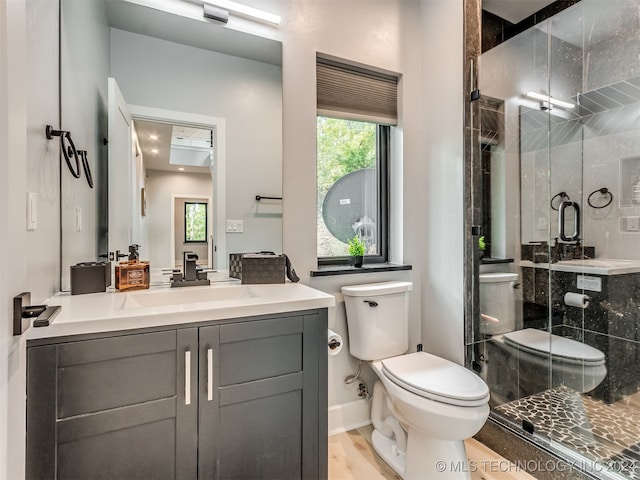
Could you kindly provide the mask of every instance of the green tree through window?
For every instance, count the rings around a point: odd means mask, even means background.
[[[207,242],[207,203],[195,202],[185,202],[185,242]]]
[[[318,257],[334,257],[347,255],[347,244],[333,236],[327,229],[322,214],[322,207],[325,196],[335,182],[350,172],[367,168],[377,168],[376,138],[377,124],[373,123],[322,117],[317,117],[317,214],[318,236]]]

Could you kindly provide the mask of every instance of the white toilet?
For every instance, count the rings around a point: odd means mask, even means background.
[[[491,385],[492,396],[496,403],[503,403],[562,385],[582,393],[590,392],[601,383],[607,372],[604,353],[597,349],[578,341],[533,328],[521,329],[521,322],[517,321],[514,286],[518,279],[518,275],[514,273],[480,273],[480,332],[492,336],[488,358],[489,363],[486,380]]]
[[[462,366],[425,352],[408,353],[408,296],[413,284],[409,282],[385,282],[343,287],[349,332],[350,353],[357,358],[368,361],[380,379],[374,387],[371,417],[374,428],[372,443],[378,454],[405,480],[445,479],[454,480],[470,479],[463,440],[472,436],[480,430],[489,415],[489,389],[482,379]]]

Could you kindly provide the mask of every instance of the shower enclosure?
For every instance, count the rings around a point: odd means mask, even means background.
[[[576,463],[595,478],[640,479],[640,0],[585,0],[556,2],[542,15],[533,15],[516,25],[483,14],[483,51],[476,64],[480,94],[472,177],[475,223],[481,224],[472,237],[485,247],[477,264],[474,291],[482,298],[488,273],[512,273],[500,288],[478,301],[467,332],[468,362],[485,380],[491,389],[492,419],[562,458]]]

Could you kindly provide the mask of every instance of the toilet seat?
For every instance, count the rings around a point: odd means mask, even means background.
[[[559,360],[567,363],[576,364],[601,365],[605,363],[605,358],[604,353],[592,347],[581,342],[540,330],[529,328],[521,330],[507,333],[503,335],[506,344],[535,355],[545,354],[546,355],[551,355],[554,360]]]
[[[420,396],[445,404],[461,406],[479,406],[487,403],[489,399],[489,389],[482,379],[469,370],[455,363],[425,352],[417,352],[382,360],[382,371],[387,378],[399,386]]]

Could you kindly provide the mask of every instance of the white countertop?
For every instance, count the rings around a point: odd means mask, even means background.
[[[546,263],[536,263],[526,260],[520,261],[520,266],[525,267],[542,268],[557,271],[586,274],[603,275],[616,275],[634,273],[640,272],[640,260],[613,259],[598,258],[594,259],[563,260],[552,264]]]
[[[335,306],[335,298],[331,295],[298,283],[247,285],[241,285],[237,282],[220,282],[207,286],[172,288],[168,286],[153,286],[149,289],[126,292],[110,291],[99,293],[73,296],[69,293],[59,293],[46,301],[46,305],[61,305],[62,310],[48,327],[28,328],[24,335],[25,340],[30,340],[82,334],[87,334],[199,322],[268,314],[289,312]]]

